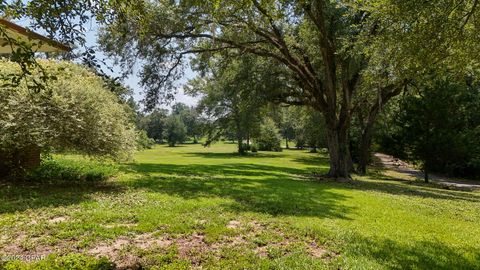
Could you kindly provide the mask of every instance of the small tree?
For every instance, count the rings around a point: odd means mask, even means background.
[[[179,143],[183,143],[186,139],[187,135],[187,130],[185,125],[182,121],[180,117],[177,115],[171,115],[166,119],[165,128],[165,132],[164,136],[166,139],[170,147],[174,147],[175,145]]]
[[[196,108],[192,106],[188,106],[182,103],[177,103],[172,106],[172,115],[178,115],[186,127],[187,132],[187,136],[192,139],[194,144],[198,143],[198,139],[202,134],[202,120],[199,113]]]
[[[272,119],[267,118],[262,125],[259,136],[256,140],[256,142],[260,151],[281,151],[281,140],[280,133],[278,129]]]

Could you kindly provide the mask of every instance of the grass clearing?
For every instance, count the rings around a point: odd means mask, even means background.
[[[106,265],[94,258],[105,256],[120,268],[187,269],[191,268],[226,269],[344,269],[480,269],[480,193],[445,190],[409,181],[398,181],[379,172],[363,177],[355,177],[356,181],[348,183],[315,180],[311,175],[329,170],[326,156],[295,150],[288,150],[278,153],[262,152],[245,156],[236,156],[234,144],[216,144],[209,148],[198,145],[183,145],[173,148],[161,146],[137,154],[133,163],[115,167],[115,177],[105,182],[64,184],[2,183],[0,190],[0,255],[50,255],[46,260],[34,263],[7,262],[3,267],[39,267],[63,263],[64,254],[80,253],[86,257],[75,257],[75,263],[86,265]],[[103,171],[102,165],[96,163],[95,170]]]

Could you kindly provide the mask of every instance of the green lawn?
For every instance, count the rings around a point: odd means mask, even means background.
[[[112,167],[116,176],[104,183],[47,185],[2,183],[0,187],[0,255],[51,255],[43,261],[29,264],[10,262],[3,267],[32,269],[78,265],[95,269],[104,266],[105,261],[99,261],[89,258],[105,256],[119,267],[165,269],[201,268],[206,269],[467,269],[480,269],[480,193],[446,190],[407,181],[398,181],[378,173],[347,183],[317,180],[312,176],[327,172],[328,162],[325,156],[294,150],[277,153],[264,152],[243,157],[234,154],[235,144],[216,144],[209,148],[198,145],[184,145],[173,148],[162,146],[136,154],[134,163]],[[55,157],[59,159],[78,159],[74,157]],[[75,255],[63,256],[79,252],[86,256]]]

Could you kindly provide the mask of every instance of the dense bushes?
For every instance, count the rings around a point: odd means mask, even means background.
[[[155,140],[147,135],[147,131],[143,130],[141,130],[137,132],[137,149],[140,150],[147,149],[151,149],[155,144]]]
[[[45,158],[39,167],[29,171],[21,177],[26,181],[39,182],[50,182],[54,183],[63,182],[95,182],[104,181],[111,177],[117,173],[117,168],[113,165],[91,160],[58,158],[53,159],[51,158]]]
[[[0,88],[0,106],[2,110],[0,117],[0,150],[10,152],[32,146],[37,146],[43,150],[54,149],[76,150],[89,155],[102,156],[118,159],[129,158],[135,148],[135,131],[130,119],[129,110],[126,105],[120,104],[117,96],[106,89],[103,80],[87,69],[69,62],[39,61],[50,77],[55,75],[56,79],[45,82],[46,89],[34,91],[27,86],[29,80],[22,81],[19,85],[6,85]],[[10,62],[2,61],[0,65],[3,75],[18,72],[16,64]],[[32,77],[36,76],[34,71]]]
[[[256,139],[256,143],[258,146],[258,150],[263,151],[282,151],[281,144],[281,139],[279,131],[272,119],[267,118],[261,127],[260,134]]]
[[[478,86],[468,85],[460,83],[453,83],[446,81],[439,81],[432,86],[424,87],[419,94],[407,96],[401,100],[397,110],[390,118],[388,130],[383,130],[377,140],[383,150],[397,156],[420,162],[424,169],[456,176],[475,177],[480,176],[480,92]]]

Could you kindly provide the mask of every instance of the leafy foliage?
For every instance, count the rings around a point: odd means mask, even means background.
[[[73,160],[57,158],[44,158],[40,166],[39,167],[27,172],[27,174],[23,176],[24,180],[34,182],[44,182],[57,183],[64,182],[68,183],[75,182],[95,182],[104,181],[116,174],[117,170],[114,165],[93,161],[89,161]]]
[[[249,141],[258,136],[263,114],[262,108],[264,108],[268,101],[268,92],[264,89],[276,87],[271,74],[267,74],[263,69],[263,62],[251,57],[247,57],[230,61],[219,57],[210,63],[208,67],[202,67],[210,72],[204,76],[199,76],[190,82],[186,92],[192,95],[198,95],[202,97],[197,108],[205,115],[206,121],[207,144],[220,139],[222,136],[237,140],[239,154],[248,151]],[[243,141],[247,141],[246,145]]]
[[[230,63],[240,59],[253,58],[262,63],[264,71],[275,70],[275,80],[269,80],[270,84],[278,86],[262,89],[272,101],[296,105],[307,105],[324,116],[315,126],[325,125],[326,136],[331,155],[330,177],[348,177],[352,152],[364,171],[370,150],[372,130],[381,108],[408,86],[421,82],[433,72],[441,74],[456,74],[477,73],[479,64],[478,19],[480,7],[477,0],[457,1],[406,1],[384,0],[352,1],[174,1],[160,0],[123,3],[118,1],[71,1],[54,4],[50,1],[34,0],[27,4],[17,0],[3,6],[6,14],[15,18],[29,17],[32,25],[43,29],[52,37],[58,36],[63,40],[84,43],[84,26],[90,17],[95,17],[102,26],[100,44],[108,55],[116,58],[127,73],[132,71],[133,64],[142,63],[141,82],[146,89],[145,101],[148,109],[153,109],[160,101],[172,99],[176,80],[182,77],[191,55],[195,55],[193,63],[202,69],[215,62]],[[210,130],[216,135],[220,126],[227,127],[229,121],[212,121]],[[292,128],[282,125],[283,133],[288,143]],[[205,78],[219,75],[206,67],[202,72]],[[243,138],[250,138],[251,134],[237,134],[240,151]],[[260,81],[258,76],[251,76],[248,81],[254,85]],[[188,121],[182,119],[187,126],[187,132],[192,136]],[[232,124],[225,133],[231,135]],[[352,126],[353,113],[358,114]],[[357,129],[350,130],[357,123]]]
[[[168,111],[164,109],[157,109],[146,115],[140,115],[138,121],[137,125],[140,130],[146,131],[148,137],[153,139],[156,143],[161,143],[164,141],[164,137],[165,121],[168,115]]]
[[[140,150],[147,149],[151,149],[155,144],[155,140],[149,137],[148,136],[146,131],[144,130],[139,130],[141,131],[137,131],[137,149]]]
[[[187,136],[192,138],[194,143],[198,143],[198,138],[202,135],[203,131],[203,119],[201,119],[200,115],[195,107],[190,107],[182,103],[177,103],[172,106],[172,115],[176,115],[180,117],[181,121],[185,124],[186,128],[186,132]]]
[[[279,126],[282,136],[285,141],[287,150],[289,147],[289,141],[295,139],[295,131],[296,131],[295,127],[298,119],[295,119],[295,114],[293,111],[298,108],[292,107],[281,107],[280,109]]]
[[[275,151],[277,152],[282,151],[281,144],[280,130],[276,126],[272,119],[268,118],[264,120],[264,121],[261,127],[259,136],[254,140],[258,146],[258,150],[263,151]]]
[[[437,80],[434,84],[425,86],[418,94],[408,96],[401,100],[398,110],[390,120],[391,126],[389,132],[380,136],[381,147],[386,151],[422,164],[424,170],[445,173],[456,176],[463,176],[472,177],[480,175],[480,140],[480,95],[478,85],[461,83],[456,83],[450,78],[445,80]]]
[[[33,92],[23,83],[17,87],[7,86],[0,89],[0,104],[2,111],[0,118],[0,150],[9,152],[33,145],[45,150],[54,149],[76,150],[90,155],[122,159],[129,158],[135,148],[135,132],[129,118],[128,110],[125,106],[120,104],[117,97],[104,88],[104,81],[86,69],[74,64],[66,62],[40,61],[43,67],[48,73],[56,76],[55,80],[48,81],[48,86],[45,91]],[[4,61],[3,60],[0,64],[4,73],[12,73],[19,72],[14,63]]]
[[[323,148],[327,147],[326,138],[326,129],[324,124],[324,120],[322,114],[311,109],[307,108],[294,108],[294,110],[291,110],[291,118],[296,120],[292,122],[293,127],[294,127],[296,147],[299,148],[309,147],[313,149],[319,148]]]
[[[187,129],[185,125],[181,119],[178,115],[171,115],[166,119],[165,126],[164,137],[165,137],[168,143],[168,145],[172,147],[179,143],[182,143],[186,140],[187,136]]]
[[[176,79],[181,78],[191,54],[197,56],[197,64],[208,66],[213,56],[222,55],[227,62],[238,57],[254,57],[274,64],[278,71],[277,81],[284,86],[279,90],[267,89],[273,100],[296,105],[306,105],[323,114],[331,156],[331,177],[347,177],[349,170],[349,129],[354,109],[362,105],[368,113],[367,123],[361,131],[361,149],[363,153],[369,151],[371,131],[379,110],[406,85],[429,74],[434,66],[444,72],[452,70],[456,72],[474,71],[478,63],[477,23],[475,19],[479,14],[477,1],[440,1],[430,2],[381,0],[355,1],[245,1],[222,2],[216,1],[159,1],[139,1],[125,5],[112,1],[100,1],[93,4],[98,12],[97,16],[103,26],[100,42],[103,49],[120,63],[126,72],[131,72],[135,63],[142,63],[141,83],[147,89],[145,99],[148,108],[153,110],[159,101],[172,99]],[[78,9],[77,1],[65,6],[67,11]],[[82,13],[69,12],[82,18]]]

